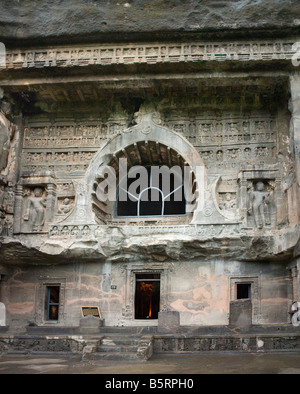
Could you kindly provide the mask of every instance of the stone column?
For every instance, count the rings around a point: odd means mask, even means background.
[[[300,75],[298,74],[290,77],[290,88],[291,98],[289,104],[289,110],[291,111],[290,134],[290,146],[291,154],[294,160],[296,177],[297,194],[296,198],[297,198],[296,206],[300,207]],[[299,273],[300,263],[300,238],[294,252],[294,256],[297,262],[297,275],[294,279],[293,282],[296,289],[294,289],[294,296],[297,296],[296,302],[300,300],[300,277]]]
[[[2,230],[2,236],[11,236],[14,219],[14,188],[18,181],[20,165],[21,149],[23,134],[23,118],[20,104],[14,101],[15,100],[0,87],[0,182],[6,185],[1,209],[3,222]]]
[[[14,210],[15,214],[14,221],[14,233],[17,234],[21,232],[21,222],[22,214],[23,194],[23,186],[21,185],[17,185],[15,191],[15,205]]]
[[[45,218],[45,224],[48,224],[53,218],[55,210],[56,196],[56,185],[52,183],[47,185],[47,195],[46,199],[47,199],[46,205]]]
[[[291,99],[289,104],[289,108],[291,112],[290,133],[290,146],[291,154],[294,160],[295,164],[296,177],[297,181],[298,197],[298,206],[300,206],[300,75],[295,75],[290,77],[290,85]]]
[[[247,189],[247,183],[248,185],[247,179],[245,179],[243,178],[243,174],[240,174],[239,181],[240,191],[239,189],[240,209],[240,214],[242,218],[244,228],[245,227],[247,227],[247,222],[248,222],[247,218],[248,212],[247,214],[248,208]]]
[[[299,276],[297,266],[293,267],[292,267],[291,271],[292,281],[292,302],[297,301],[298,301],[299,297]]]

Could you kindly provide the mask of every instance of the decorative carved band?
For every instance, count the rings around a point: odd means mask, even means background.
[[[291,60],[295,54],[296,50],[293,46],[294,42],[288,41],[270,41],[252,42],[243,41],[228,43],[224,42],[206,43],[202,42],[173,44],[169,43],[151,44],[130,44],[121,46],[115,45],[105,45],[73,47],[63,47],[38,49],[18,50],[7,51],[6,63],[8,68],[47,67],[55,67],[78,66],[120,64],[130,64],[149,63],[147,64],[195,61],[258,61],[281,60]]]
[[[167,234],[181,234],[199,237],[201,239],[208,239],[208,238],[221,236],[234,237],[240,236],[242,233],[241,223],[231,223],[233,224],[207,225],[167,225],[163,226],[159,225],[155,226],[148,225],[122,226],[122,233],[128,237]],[[49,238],[59,238],[82,239],[86,238],[93,239],[103,239],[107,236],[109,236],[113,228],[92,224],[81,225],[73,224],[58,224],[51,225],[49,229]]]

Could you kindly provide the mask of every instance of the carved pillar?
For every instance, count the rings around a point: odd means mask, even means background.
[[[23,118],[20,108],[9,95],[7,95],[0,87],[0,235],[5,236],[11,236],[13,232],[14,210],[14,190],[19,176],[20,154],[22,139],[22,126]]]
[[[242,218],[243,224],[246,228],[247,226],[247,215],[248,205],[247,188],[248,180],[240,177],[239,180],[240,189],[239,193],[240,199],[240,214]]]
[[[291,270],[292,282],[292,301],[298,301],[299,299],[299,273],[297,267],[293,267]]]
[[[297,200],[294,206],[298,208],[298,211],[293,214],[298,217],[299,222],[300,210],[300,144],[300,75],[294,75],[290,77],[290,87],[291,97],[289,105],[289,110],[291,111],[290,134],[290,146],[291,154],[294,160],[295,165],[296,181],[296,198]],[[297,258],[297,281],[295,278],[295,282],[297,282],[297,299],[294,300],[300,301],[300,277],[299,273],[300,267],[300,240],[298,240],[298,243],[294,250],[294,257]]]
[[[0,88],[0,170],[1,176],[5,178],[8,182],[16,183],[18,175],[20,151],[22,138],[21,134],[23,118],[19,108],[8,94],[7,96],[4,91]]]
[[[291,98],[289,108],[291,112],[290,135],[290,148],[293,159],[294,157],[296,175],[298,190],[298,206],[300,206],[300,75],[295,75],[290,77],[290,86]]]
[[[45,220],[45,224],[46,224],[50,223],[53,218],[55,210],[56,202],[56,185],[52,183],[47,185],[47,192],[46,203]]]
[[[286,217],[287,214],[283,203],[282,189],[281,186],[281,179],[277,178],[275,180],[275,207],[276,211],[277,223],[275,224],[281,224],[279,223],[283,222]]]
[[[17,234],[21,232],[21,219],[22,215],[23,195],[23,186],[21,185],[17,185],[15,191],[15,208],[14,227],[14,233]]]

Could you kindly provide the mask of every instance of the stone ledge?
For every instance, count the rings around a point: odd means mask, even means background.
[[[295,41],[270,40],[268,41],[234,41],[229,44],[222,42],[189,42],[174,44],[175,43],[144,44],[105,45],[91,46],[83,45],[79,47],[61,47],[53,49],[44,48],[40,49],[31,49],[19,51],[7,51],[7,64],[6,68],[10,69],[29,68],[69,67],[80,66],[124,64],[124,65],[137,64],[152,64],[190,62],[209,62],[214,61],[218,62],[231,61],[249,62],[258,61],[279,61],[286,60],[291,61],[296,52],[294,45]]]
[[[300,332],[296,333],[266,334],[234,334],[221,336],[215,335],[182,335],[177,334],[173,335],[151,335],[143,336],[140,340],[138,358],[145,361],[151,358],[152,354],[180,353],[181,354],[194,354],[198,352],[222,352],[226,351],[243,352],[299,352],[300,346]],[[84,349],[88,346],[94,345],[101,342],[105,335],[49,335],[9,335],[0,334],[0,355],[9,354],[71,354],[84,354],[90,348]]]

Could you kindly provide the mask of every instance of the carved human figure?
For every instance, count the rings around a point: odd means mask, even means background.
[[[5,202],[4,209],[5,209],[7,213],[13,213],[14,211],[14,197],[15,197],[13,189],[10,185],[6,190],[5,197]]]
[[[235,196],[234,198],[230,192],[226,193],[225,198],[220,205],[220,209],[225,210],[234,209],[236,206],[236,201]]]
[[[58,213],[61,214],[66,214],[70,212],[72,210],[73,206],[73,205],[70,199],[69,198],[65,198],[61,204],[58,210]]]
[[[269,205],[270,203],[270,192],[265,191],[265,184],[260,181],[256,185],[256,191],[251,191],[250,196],[250,201],[249,214],[253,213],[254,217],[255,224],[257,228],[261,228],[266,225],[271,225]]]
[[[29,196],[27,200],[26,208],[26,212],[24,216],[24,221],[28,221],[30,224],[32,232],[36,232],[41,231],[44,223],[45,215],[46,199],[43,195],[43,188],[36,187],[33,192],[33,195]]]
[[[224,151],[218,150],[216,154],[216,157],[217,161],[223,161],[223,152]]]
[[[9,102],[2,101],[0,111],[0,171],[4,170],[7,166],[8,158],[11,142],[13,138],[15,130],[15,126],[7,119],[7,115],[9,115],[11,111],[11,106]]]
[[[58,236],[59,234],[59,230],[57,226],[55,226],[51,229],[50,234],[52,236]]]

